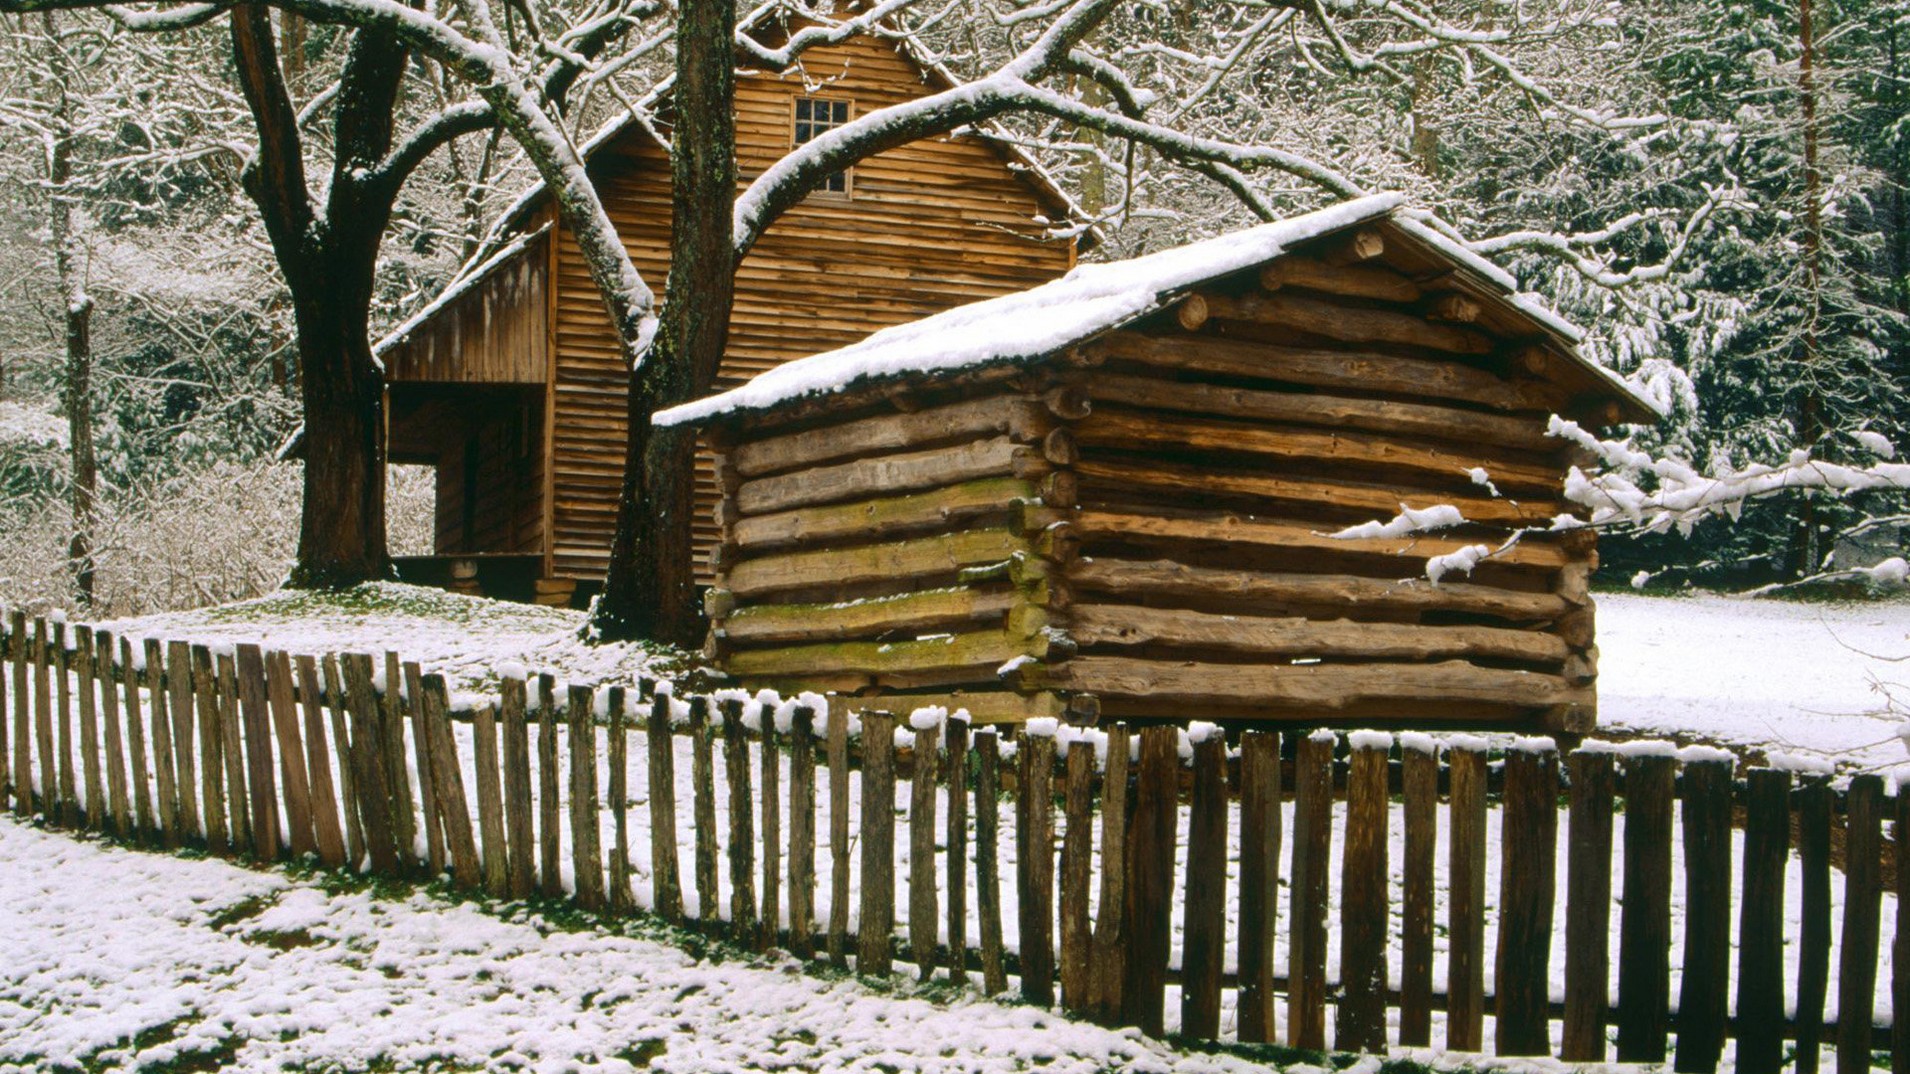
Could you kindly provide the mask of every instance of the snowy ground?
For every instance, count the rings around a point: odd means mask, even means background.
[[[1705,596],[1671,598],[1602,593],[1598,598],[1600,723],[1609,729],[1711,742],[1736,749],[1805,753],[1831,758],[1844,768],[1882,769],[1910,761],[1898,732],[1906,726],[1904,712],[1891,712],[1876,683],[1910,682],[1910,601],[1826,604]]]

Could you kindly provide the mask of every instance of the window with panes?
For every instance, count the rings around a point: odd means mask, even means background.
[[[829,130],[845,125],[850,120],[851,102],[846,99],[804,96],[794,100],[792,146],[803,145]],[[830,174],[819,189],[823,192],[846,196],[849,191],[849,178],[846,170]]]

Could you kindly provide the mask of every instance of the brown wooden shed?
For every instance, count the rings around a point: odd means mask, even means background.
[[[1595,722],[1594,535],[1558,518],[1581,515],[1561,494],[1574,449],[1547,432],[1553,413],[1593,426],[1656,420],[1649,403],[1575,350],[1578,331],[1512,290],[1513,280],[1403,208],[1397,195],[1381,195],[1125,262],[1085,266],[1059,281],[880,332],[859,344],[785,365],[739,389],[660,414],[658,422],[698,424],[716,449],[724,496],[709,651],[719,669],[748,685],[911,697],[882,703],[963,705],[984,722],[1053,714],[1586,730]],[[1378,524],[1353,537],[1348,528],[1434,508],[1457,509],[1464,524],[1403,537]],[[1430,556],[1474,557],[1481,545],[1494,551],[1473,567],[1428,580]]]

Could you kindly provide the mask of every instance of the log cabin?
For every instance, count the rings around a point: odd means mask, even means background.
[[[613,534],[626,437],[627,376],[609,322],[572,237],[539,188],[518,201],[513,239],[376,346],[387,377],[388,460],[435,469],[434,552],[398,559],[405,580],[552,604],[581,604],[602,581]],[[1030,159],[1002,139],[966,133],[916,142],[878,155],[839,175],[770,228],[740,267],[734,314],[718,385],[730,387],[790,359],[850,343],[880,328],[1052,280],[1073,266],[1082,232],[1073,205]],[[945,70],[920,61],[907,39],[864,36],[804,52],[802,66],[784,72],[739,69],[736,96],[739,182],[747,184],[799,143],[866,111],[890,106],[955,84]],[[671,181],[667,147],[668,99],[663,100],[656,126],[627,117],[609,126],[584,147],[590,172],[637,269],[659,292],[668,268]],[[700,459],[697,528],[699,573],[714,543],[712,470],[706,454]],[[783,29],[767,22],[750,30],[772,47]]]
[[[1387,194],[1127,261],[1083,266],[1058,281],[878,332],[860,343],[784,365],[728,392],[659,413],[658,423],[694,425],[714,447],[722,497],[707,657],[744,686],[831,691],[865,707],[960,706],[985,723],[1060,716],[1585,732],[1596,722],[1595,537],[1563,490],[1581,449],[1553,434],[1553,414],[1591,428],[1658,419],[1649,401],[1578,350],[1579,331],[1515,290],[1515,281]],[[1396,520],[1410,511],[1440,527],[1411,533]]]

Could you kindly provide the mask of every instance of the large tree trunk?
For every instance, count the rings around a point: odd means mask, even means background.
[[[297,297],[301,394],[305,421],[303,491],[304,499],[296,563],[287,584],[300,588],[342,588],[392,575],[386,535],[383,383],[369,352],[363,309],[353,313],[319,297]],[[337,265],[338,277],[369,270],[369,266]]]
[[[70,491],[71,525],[68,554],[76,601],[83,610],[92,607],[95,594],[94,536],[97,488],[91,384],[93,357],[90,338],[90,321],[94,303],[86,288],[84,251],[73,217],[74,196],[66,188],[72,178],[73,139],[70,94],[72,73],[53,14],[45,11],[41,17],[49,48],[49,67],[57,87],[56,128],[49,159],[51,237],[53,242],[56,274],[64,308],[65,364],[64,407],[67,411],[71,475]]]
[[[606,639],[645,637],[681,644],[693,644],[700,629],[692,566],[694,437],[683,429],[654,429],[649,422],[654,410],[693,398],[712,387],[725,345],[733,300],[735,269],[732,217],[736,181],[733,65],[734,7],[725,0],[685,0],[677,28],[676,123],[671,146],[674,212],[671,265],[656,346],[632,372],[628,402],[629,435],[617,527],[604,587],[590,622],[596,636]]]

